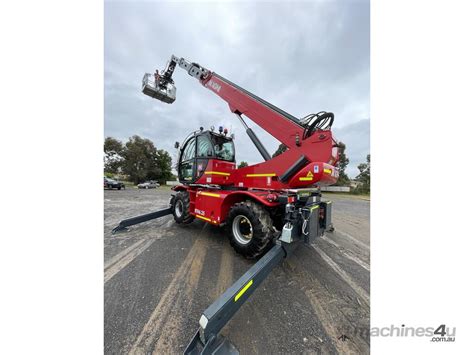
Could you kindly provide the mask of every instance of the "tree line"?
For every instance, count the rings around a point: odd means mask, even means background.
[[[366,157],[366,163],[359,164],[358,167],[360,173],[359,174],[355,179],[361,183],[356,189],[355,192],[366,193],[370,193],[370,155],[369,153]]]
[[[130,181],[136,184],[148,180],[155,180],[162,183],[173,178],[172,169],[172,159],[168,152],[162,149],[157,149],[152,141],[134,134],[125,144],[119,140],[112,137],[105,138],[104,145],[104,173],[126,175]]]

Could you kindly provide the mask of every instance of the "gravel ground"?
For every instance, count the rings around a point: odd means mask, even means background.
[[[186,226],[175,225],[171,215],[132,227],[126,232],[112,235],[111,231],[122,219],[153,211],[167,206],[170,190],[166,187],[149,190],[128,189],[104,191],[105,204],[104,209],[104,350],[106,354],[142,353],[171,354],[182,352],[198,327],[199,316],[220,294],[243,274],[254,263],[237,255],[230,246],[223,230],[197,220]],[[333,220],[336,230],[317,240],[314,245],[299,247],[294,253],[272,272],[223,330],[223,334],[233,342],[242,354],[285,354],[342,353],[369,354],[370,251],[370,201],[335,195],[327,195],[333,202]]]

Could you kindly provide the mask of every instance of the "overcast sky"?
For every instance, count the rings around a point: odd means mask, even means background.
[[[177,100],[171,105],[162,103],[140,93],[141,80],[144,73],[163,69],[172,54],[200,64],[297,117],[324,110],[334,112],[335,118],[333,129],[336,138],[346,143],[350,162],[347,172],[352,178],[358,174],[357,166],[369,152],[370,123],[369,118],[370,96],[370,14],[368,1],[348,1],[238,3],[227,4],[207,3],[119,2],[105,1],[105,135],[125,141],[134,134],[153,140],[157,148],[167,150],[175,158],[174,142],[183,140],[188,133],[202,126],[207,130],[211,125],[228,127],[236,136],[237,163],[244,160],[252,164],[262,160],[237,119],[229,110],[227,104],[178,67],[173,75],[177,88]],[[280,143],[247,118],[247,123],[252,127],[269,151],[274,152]]]

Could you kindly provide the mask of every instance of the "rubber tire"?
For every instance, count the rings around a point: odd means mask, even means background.
[[[186,191],[179,191],[175,196],[173,202],[172,210],[174,219],[176,223],[181,224],[188,224],[194,221],[194,216],[190,214],[190,202],[189,193]],[[175,214],[175,206],[177,202],[177,201],[181,201],[183,205],[183,213],[180,217]]]
[[[121,190],[121,186],[117,186],[119,187],[116,189]]]
[[[273,242],[274,234],[273,223],[269,213],[259,204],[247,200],[247,201],[234,204],[229,213],[226,224],[228,237],[232,246],[236,251],[238,253],[250,259],[256,258],[266,253]],[[252,238],[248,244],[243,245],[237,241],[233,234],[232,228],[233,220],[239,215],[243,215],[248,218],[252,226],[253,232]]]

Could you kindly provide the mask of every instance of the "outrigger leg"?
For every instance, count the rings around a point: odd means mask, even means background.
[[[127,227],[165,216],[171,214],[172,214],[172,208],[174,201],[174,195],[171,195],[169,202],[168,207],[157,211],[142,215],[126,219],[119,222],[119,225],[112,230],[112,234],[127,229]]]
[[[275,267],[279,265],[286,256],[295,248],[297,243],[288,244],[278,241],[276,245],[271,249],[212,304],[204,311],[199,321],[200,326],[184,352],[185,355],[193,355],[198,354],[202,355],[233,354],[239,354],[238,350],[230,341],[219,334],[221,330]]]
[[[123,220],[119,223],[119,225],[112,230],[112,234],[114,234],[119,231],[125,230],[130,226],[144,222],[154,219],[162,217],[167,215],[172,214],[172,209],[173,208],[169,207],[167,208],[146,214],[138,216]]]

